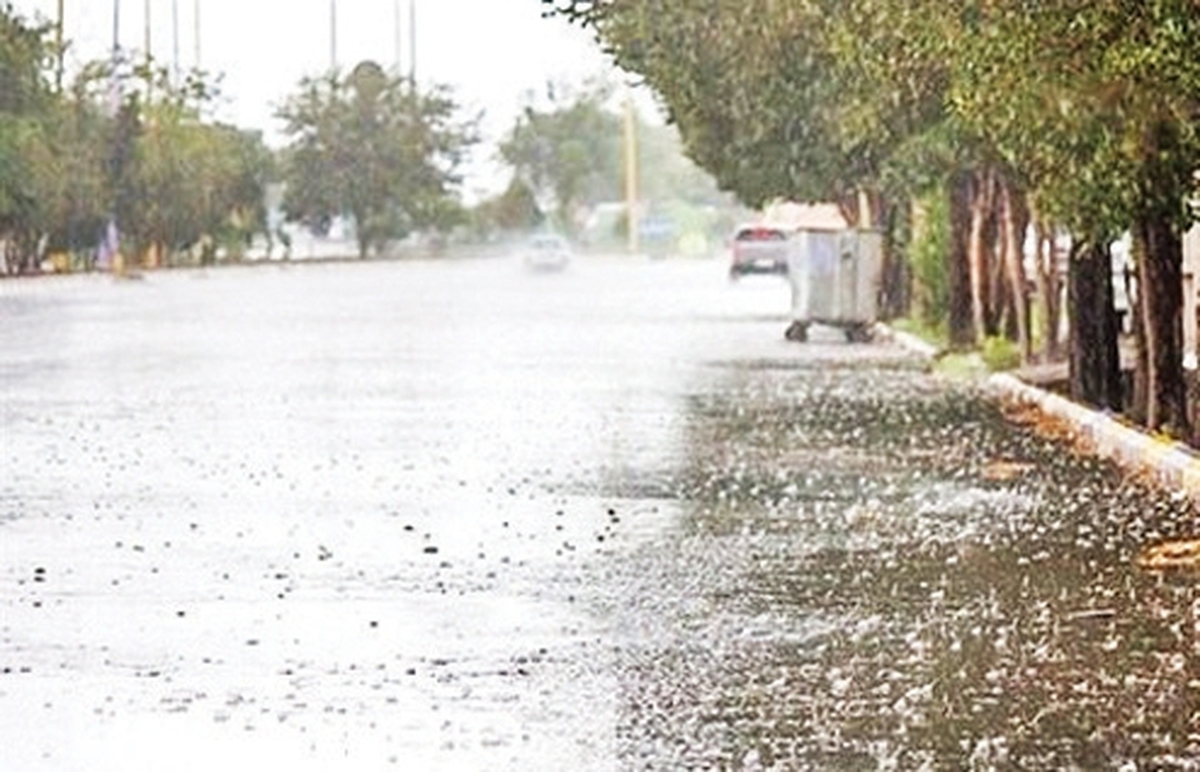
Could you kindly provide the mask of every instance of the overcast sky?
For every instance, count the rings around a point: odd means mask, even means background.
[[[543,90],[548,79],[576,83],[609,67],[590,35],[558,19],[542,19],[540,0],[417,0],[417,78],[453,86],[460,102],[475,111],[485,110],[484,134],[490,145],[509,127],[530,90]],[[221,117],[244,127],[263,129],[270,143],[279,144],[278,125],[272,117],[277,105],[305,75],[324,72],[330,64],[331,0],[149,0],[153,51],[157,59],[169,65],[175,56],[174,11],[178,9],[178,45],[180,64],[187,69],[195,64],[194,10],[200,3],[200,56],[203,69],[223,74]],[[392,67],[396,62],[396,6],[400,7],[403,67],[408,68],[409,0],[336,0],[338,65],[348,69],[361,60],[372,59]],[[65,0],[65,33],[72,45],[67,66],[107,56],[112,44],[114,0]],[[143,50],[147,0],[118,0],[122,47]],[[37,13],[52,21],[57,13],[57,0],[12,0],[16,11],[29,17]],[[491,148],[482,148],[475,165],[471,187],[494,187],[496,183],[484,170]]]

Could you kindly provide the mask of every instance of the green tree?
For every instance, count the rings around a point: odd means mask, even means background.
[[[51,51],[46,27],[30,24],[17,15],[9,3],[0,8],[0,253],[0,264],[7,273],[35,270],[37,261],[38,223],[43,215],[43,202],[39,194],[47,172],[36,161],[52,156],[44,118],[52,103],[52,93],[43,65]]]
[[[526,188],[557,218],[559,226],[570,232],[575,232],[580,207],[621,197],[622,141],[622,120],[606,107],[612,96],[612,88],[601,82],[595,82],[578,89],[562,86],[547,86],[547,107],[539,109],[528,105],[499,147],[500,156],[513,171],[515,179]]]
[[[1080,245],[1072,262],[1081,308],[1073,308],[1074,355],[1091,346],[1110,351],[1111,325],[1103,318],[1108,271],[1103,252],[1112,233],[1131,226],[1140,255],[1137,333],[1142,342],[1136,413],[1151,426],[1189,433],[1181,367],[1180,240],[1197,169],[1200,17],[1190,1],[979,0],[950,6],[936,0],[685,0],[670,4],[545,0],[555,11],[592,27],[620,64],[642,76],[663,98],[693,157],[751,206],[771,197],[850,199],[849,193],[890,196],[944,188],[949,201],[949,326],[952,340],[972,344],[1000,330],[1019,338],[1027,354],[1030,337],[1020,250],[1026,225],[1034,214],[1067,223]],[[1094,371],[1107,401],[1113,357],[1075,357],[1080,368]]]
[[[204,115],[218,95],[208,76],[195,71],[178,80],[150,61],[134,67],[118,62],[115,73],[112,63],[100,63],[85,70],[64,106],[63,137],[73,148],[74,174],[63,193],[60,208],[77,213],[58,225],[69,233],[77,231],[79,184],[89,191],[98,188],[93,200],[101,202],[103,217],[116,216],[127,257],[139,254],[145,266],[175,263],[180,255],[199,249],[202,262],[212,262],[219,247],[236,259],[255,232],[266,232],[265,187],[272,173],[272,157],[259,134],[206,120]],[[115,117],[110,117],[115,89],[119,101]],[[100,172],[98,184],[89,163]]]
[[[457,119],[457,107],[445,87],[420,92],[403,79],[387,75],[379,66],[368,62],[358,65],[347,77],[336,73],[302,80],[299,91],[290,97],[280,113],[291,139],[282,171],[286,187],[284,206],[287,217],[316,230],[325,230],[336,216],[349,215],[355,222],[360,258],[392,241],[424,228],[445,228],[461,219],[461,207],[456,206],[457,170],[469,146],[475,141],[474,121]]]
[[[39,194],[43,200],[41,229],[46,232],[50,252],[86,253],[94,247],[111,210],[111,204],[105,172],[108,151],[107,142],[111,132],[111,122],[104,114],[101,101],[107,97],[96,97],[90,92],[92,67],[85,70],[55,102],[47,124],[50,151],[35,164],[40,170]]]
[[[515,177],[504,192],[481,202],[477,205],[474,212],[475,226],[480,235],[487,236],[496,232],[507,233],[532,230],[543,223],[545,216],[538,206],[535,195],[528,185]]]
[[[1071,263],[1073,383],[1078,397],[1104,405],[1120,405],[1108,245],[1121,231],[1132,229],[1138,253],[1139,300],[1134,327],[1140,344],[1134,415],[1154,428],[1166,427],[1184,436],[1190,433],[1182,368],[1182,318],[1181,235],[1192,219],[1187,203],[1194,190],[1194,175],[1200,164],[1200,140],[1193,119],[1200,109],[1200,61],[1195,44],[1200,28],[1193,4],[1177,0],[1155,0],[1138,4],[1065,0],[1040,6],[1036,12],[1016,0],[990,4],[980,16],[987,33],[971,39],[966,58],[973,66],[960,68],[960,82],[952,94],[960,120],[971,123],[1028,181],[1036,208],[1068,227],[1075,240]]]
[[[774,0],[720,0],[649,4],[625,0],[602,3],[564,0],[554,4],[557,12],[591,26],[621,66],[639,75],[663,98],[669,120],[678,127],[688,156],[715,178],[719,187],[735,194],[746,205],[757,208],[774,199],[838,202],[851,223],[889,227],[894,222],[895,194],[904,176],[891,169],[912,138],[913,125],[923,125],[938,115],[937,86],[940,82],[934,56],[917,60],[898,75],[894,66],[874,68],[894,79],[896,88],[880,89],[846,53],[858,4],[810,1],[781,3]],[[890,260],[887,276],[901,277],[905,272]],[[902,287],[891,287],[888,298],[906,297]],[[855,94],[875,100],[856,104]]]

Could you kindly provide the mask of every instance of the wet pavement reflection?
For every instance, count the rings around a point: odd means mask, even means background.
[[[718,262],[581,259],[562,274],[528,274],[509,259],[186,271],[119,283],[100,277],[0,284],[0,371],[4,380],[0,508],[0,743],[11,769],[649,769],[1192,768],[1200,763],[1200,681],[1194,577],[1134,568],[1137,549],[1195,529],[1195,507],[1072,451],[962,385],[932,377],[922,362],[887,344],[847,345],[832,331],[803,346],[784,342],[787,285],[773,277],[728,283]]]

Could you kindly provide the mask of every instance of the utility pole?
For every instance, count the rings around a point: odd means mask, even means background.
[[[330,67],[332,73],[337,70],[337,13],[336,0],[330,0]]]
[[[410,61],[409,74],[411,87],[415,90],[417,77],[417,31],[416,27],[417,13],[417,0],[409,0],[409,9],[410,13],[409,26],[410,39],[409,50]]]
[[[172,61],[173,79],[178,81],[180,74],[180,59],[179,36],[179,11],[178,0],[172,0],[172,16],[173,56]]]
[[[121,134],[122,118],[121,114],[119,69],[120,61],[120,0],[113,0],[113,38],[112,42],[110,95],[112,116],[117,126],[117,146],[114,150],[114,160],[121,151],[122,138]],[[108,222],[102,238],[101,250],[105,255],[110,264],[110,269],[115,276],[123,276],[125,272],[124,260],[120,250],[120,240],[117,218],[120,178],[114,173],[112,181],[114,188],[110,193],[112,204]]]
[[[628,250],[631,255],[637,255],[640,251],[639,182],[639,168],[637,132],[637,121],[632,97],[627,88],[625,102],[625,180],[628,228]]]
[[[144,46],[145,56],[148,62],[152,57],[152,33],[151,0],[145,0],[144,5]]]
[[[152,101],[153,79],[152,27],[151,6],[151,0],[144,0],[144,56],[147,99],[147,105]]]
[[[394,22],[394,64],[396,76],[400,76],[402,72],[402,38],[401,17],[402,13],[400,0],[393,0]]]
[[[198,72],[201,68],[202,64],[202,46],[201,48],[202,34],[200,0],[193,0],[194,22],[194,67]]]
[[[119,72],[120,64],[120,0],[113,0],[112,37],[112,44],[110,62],[111,71],[110,78],[110,109],[114,120],[118,115],[120,108],[121,89]]]

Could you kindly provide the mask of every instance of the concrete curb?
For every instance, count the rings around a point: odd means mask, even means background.
[[[1092,445],[1097,455],[1113,460],[1125,468],[1147,474],[1162,486],[1183,492],[1192,497],[1200,497],[1200,457],[1184,444],[1155,437],[1121,422],[1109,415],[1091,409],[1060,396],[1026,384],[1014,376],[1002,373],[990,376],[984,383],[985,392],[994,398],[1004,398],[1035,406],[1044,413],[1065,421]]]
[[[1191,497],[1200,498],[1200,455],[1182,443],[1154,437],[1121,422],[1112,416],[1089,408],[1061,396],[1030,385],[1009,373],[997,373],[986,378],[983,385],[984,393],[992,399],[1006,399],[1035,407],[1044,413],[1064,421],[1092,446],[1096,455],[1112,460],[1126,469],[1146,474],[1163,487],[1182,492]],[[877,326],[881,338],[891,341],[919,355],[932,359],[939,353],[938,349],[925,341],[882,324]]]
[[[882,340],[896,343],[903,348],[923,357],[930,359],[936,358],[940,352],[938,348],[914,335],[896,330],[886,324],[877,323],[874,330],[876,337]]]

